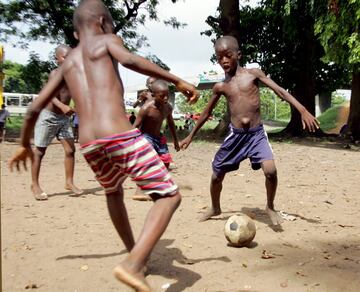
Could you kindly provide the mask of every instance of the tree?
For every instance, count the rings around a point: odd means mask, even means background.
[[[31,51],[29,62],[25,65],[24,65],[9,61],[5,61],[3,67],[5,75],[5,82],[4,91],[12,93],[24,93],[35,94],[39,92],[43,85],[46,81],[49,73],[55,66],[54,62],[40,60],[39,55]]]
[[[314,34],[314,27],[315,17],[319,11],[313,1],[297,0],[263,0],[258,7],[251,7],[247,5],[239,6],[237,1],[226,1],[235,3],[239,10],[238,38],[243,57],[242,64],[257,62],[266,73],[270,75],[272,79],[291,92],[309,111],[315,114],[315,95],[331,92],[341,84],[348,84],[348,71],[344,65],[327,64],[321,60],[324,51]],[[303,133],[300,115],[297,111],[293,109],[290,123],[285,130],[292,135],[299,135]],[[205,31],[205,35],[218,37],[224,34],[216,18],[210,16],[206,22],[211,26],[211,30]]]
[[[324,12],[317,18],[315,26],[315,32],[324,48],[325,52],[324,60],[328,62],[334,62],[340,65],[350,65],[352,72],[352,82],[351,89],[352,89],[350,105],[350,111],[348,121],[348,134],[355,140],[360,140],[360,0],[354,0],[342,1],[334,0],[320,0]]]
[[[0,13],[1,17],[0,32],[0,40],[4,41],[8,41],[9,36],[15,36],[19,37],[21,45],[26,47],[28,40],[49,40],[54,43],[65,43],[71,46],[75,46],[77,42],[73,35],[72,15],[78,1],[72,0],[30,0],[26,1],[16,0],[11,0],[6,3],[0,3]],[[115,28],[115,33],[120,35],[124,38],[129,49],[135,50],[146,44],[146,37],[138,33],[136,29],[140,25],[144,25],[146,19],[159,21],[156,9],[159,3],[157,0],[136,0],[132,1],[126,0],[121,1],[109,0],[103,0],[104,4],[108,7],[113,17]],[[170,25],[175,28],[179,28],[185,26],[186,24],[178,22],[175,17],[171,17],[163,21],[166,25]],[[17,25],[20,23],[26,25],[28,31],[19,30]],[[178,0],[170,0],[174,3]]]

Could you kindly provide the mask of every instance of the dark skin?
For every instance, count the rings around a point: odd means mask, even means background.
[[[117,62],[127,68],[135,71],[174,83],[178,90],[185,95],[190,103],[196,102],[199,95],[194,86],[166,71],[144,58],[133,54],[126,49],[121,39],[112,33],[113,29],[111,16],[101,1],[83,1],[75,12],[87,20],[77,27],[78,46],[72,50],[61,67],[43,89],[36,100],[31,104],[23,126],[21,141],[21,146],[9,161],[9,166],[11,170],[15,167],[19,170],[22,163],[26,168],[26,159],[33,156],[30,144],[30,135],[41,109],[57,94],[65,83],[75,101],[80,121],[79,140],[82,145],[100,138],[132,130],[134,128],[127,119],[123,97],[124,89],[118,70]],[[181,200],[180,192],[163,197],[153,194],[154,204],[148,213],[142,230],[136,243],[133,236],[123,199],[123,189],[121,185],[118,191],[111,193],[106,193],[109,213],[115,227],[128,250],[129,254],[122,263],[113,271],[118,279],[138,291],[147,292],[151,290],[144,277],[143,270],[152,250],[165,230],[173,214],[179,205]],[[86,18],[90,13],[91,17]]]
[[[174,146],[177,151],[181,150],[180,149],[175,129],[175,124],[172,115],[172,109],[171,105],[167,102],[169,93],[168,89],[154,88],[152,95],[154,99],[144,104],[144,105],[140,110],[138,114],[135,122],[133,127],[138,127],[142,133],[147,133],[154,136],[159,137],[161,136],[161,129],[164,119],[166,119],[171,133],[174,141]]]
[[[172,106],[168,102],[168,98],[169,92],[167,84],[166,87],[160,86],[154,83],[152,90],[152,95],[151,100],[145,103],[141,108],[138,114],[135,122],[133,127],[138,127],[142,133],[147,133],[153,136],[161,138],[161,128],[164,120],[166,119],[169,128],[174,142],[174,147],[176,151],[180,150],[175,128],[175,124],[172,115]],[[133,197],[134,200],[145,201],[149,200],[150,198],[142,193],[138,187]],[[169,169],[169,162],[164,165]]]
[[[202,113],[197,123],[190,134],[179,144],[182,149],[186,149],[190,144],[194,136],[197,132],[208,119],[221,96],[224,95],[229,106],[232,125],[236,128],[248,129],[261,125],[260,105],[259,82],[270,88],[282,99],[286,101],[296,108],[300,113],[304,129],[307,128],[312,132],[319,128],[319,123],[314,116],[309,113],[304,106],[299,103],[294,97],[268,77],[259,69],[247,69],[238,65],[238,61],[241,56],[236,40],[230,37],[225,37],[218,40],[215,45],[215,50],[218,62],[225,72],[225,81],[216,84],[213,88],[213,94],[208,104]],[[261,166],[265,176],[265,182],[267,197],[267,204],[265,209],[274,225],[280,224],[282,220],[274,208],[274,202],[277,186],[277,173],[274,160],[261,161]],[[211,200],[212,204],[208,211],[201,217],[200,221],[204,221],[221,214],[220,197],[222,188],[222,184],[225,174],[220,175],[213,172],[210,186]]]
[[[61,139],[60,141],[63,147],[65,154],[64,164],[65,168],[65,189],[72,191],[74,196],[80,195],[84,192],[75,185],[73,179],[74,175],[75,157],[75,147],[73,139]],[[47,196],[40,186],[39,177],[42,159],[46,152],[47,147],[36,147],[34,150],[34,157],[31,169],[32,180],[31,189],[36,200],[46,200]],[[46,109],[60,115],[64,115],[71,116],[75,111],[69,106],[71,99],[70,93],[65,83],[59,90],[53,99],[46,105]],[[68,46],[59,46],[56,51],[55,55],[58,65],[61,66],[71,50]],[[53,79],[59,69],[55,69],[50,74],[48,79]]]
[[[152,96],[151,90],[153,82],[157,79],[150,77],[146,79],[146,87],[149,88],[141,92],[138,98],[133,105],[134,109],[135,108],[138,106],[142,106],[148,101],[152,100],[153,97]]]

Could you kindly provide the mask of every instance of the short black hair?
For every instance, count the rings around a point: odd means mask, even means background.
[[[169,87],[168,83],[163,80],[159,79],[157,79],[152,83],[151,88],[153,92],[157,90],[168,90],[169,88]]]
[[[104,17],[105,20],[112,23],[112,17],[109,11],[102,1],[98,0],[82,0],[79,5],[74,12],[73,21],[74,29],[78,32],[81,27],[99,19],[99,17]]]
[[[221,38],[217,39],[214,46],[215,48],[222,45],[222,44],[226,44],[230,49],[237,51],[239,51],[239,45],[237,39],[235,37],[227,35],[228,36],[219,37]]]

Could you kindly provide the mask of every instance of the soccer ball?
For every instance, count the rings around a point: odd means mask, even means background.
[[[255,236],[256,232],[256,227],[254,222],[251,218],[244,214],[239,215],[234,215],[229,218],[226,223],[224,229],[225,236],[229,243],[233,246],[239,247],[248,246],[251,242]]]

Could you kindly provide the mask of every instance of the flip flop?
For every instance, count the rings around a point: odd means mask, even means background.
[[[48,197],[47,193],[43,192],[40,194],[34,194],[35,199],[40,201],[43,200],[47,200],[48,198]]]
[[[146,282],[142,281],[134,276],[134,275],[125,270],[122,266],[117,266],[114,270],[114,274],[117,279],[127,285],[135,289],[136,291],[141,292],[151,292],[151,288],[148,286]]]

